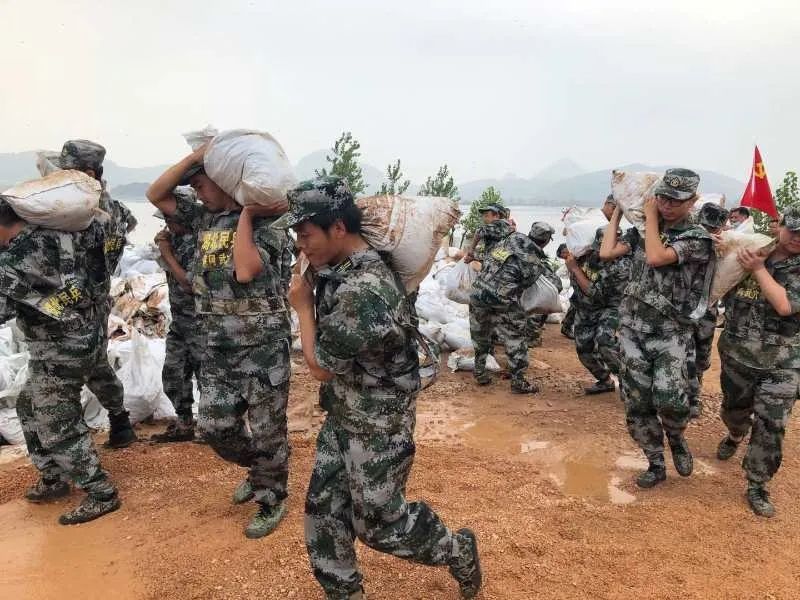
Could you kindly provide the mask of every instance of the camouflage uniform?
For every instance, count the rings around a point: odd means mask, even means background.
[[[163,262],[167,277],[171,317],[171,323],[166,339],[166,350],[162,376],[164,391],[172,403],[179,418],[184,423],[192,421],[192,406],[194,402],[192,378],[196,377],[200,382],[199,371],[203,352],[202,337],[198,329],[194,295],[184,291],[179,282]],[[171,244],[175,258],[184,270],[190,273],[196,250],[196,234],[190,233],[181,236],[171,235]]]
[[[781,464],[783,438],[800,385],[800,254],[777,262],[767,261],[766,268],[775,280],[786,289],[792,312],[791,316],[781,317],[763,295],[755,279],[750,276],[725,297],[725,327],[719,341],[719,350],[722,364],[721,381],[723,396],[721,416],[733,439],[739,441],[750,431],[750,442],[742,464],[749,482],[763,485],[773,477]],[[795,211],[794,224],[800,231],[800,211]]]
[[[200,369],[200,398],[198,427],[202,436],[222,458],[249,468],[249,482],[253,490],[255,501],[267,507],[279,506],[287,495],[288,461],[289,450],[286,412],[290,373],[289,351],[290,328],[288,312],[284,299],[286,280],[286,261],[289,257],[286,233],[270,227],[274,219],[255,219],[253,236],[262,258],[265,269],[250,283],[237,283],[233,263],[233,246],[240,211],[208,212],[196,201],[193,194],[176,195],[177,209],[173,219],[198,235],[192,269],[195,306],[204,346]],[[250,431],[246,431],[244,417],[246,413]]]
[[[584,367],[600,382],[608,380],[611,374],[619,375],[620,360],[617,333],[620,324],[619,307],[630,276],[631,263],[629,254],[607,263],[599,258],[599,244],[596,242],[591,253],[577,260],[583,272],[591,283],[588,294],[583,292],[574,276],[570,274],[573,289],[572,304],[575,308],[575,318],[574,333],[577,354]]]
[[[506,221],[501,220],[485,226],[487,239],[496,240],[485,260],[481,272],[474,283],[469,305],[471,337],[475,348],[475,378],[486,377],[485,365],[488,355],[492,352],[495,339],[504,344],[512,378],[512,385],[522,383],[528,366],[528,342],[525,330],[526,316],[520,304],[520,298],[523,290],[532,285],[546,268],[539,260],[533,248],[535,244],[524,234],[510,232],[510,227]]]
[[[96,222],[90,227],[96,229],[97,238],[102,240],[102,255],[91,257],[90,274],[93,280],[91,293],[95,303],[101,332],[99,338],[98,365],[96,370],[91,370],[86,385],[96,396],[99,402],[109,413],[110,418],[127,418],[123,403],[123,387],[113,370],[106,368],[108,339],[108,320],[111,309],[111,300],[109,296],[111,276],[115,273],[126,243],[126,234],[133,230],[137,223],[135,218],[125,206],[111,197],[107,190],[107,183],[103,180],[99,207],[109,216],[100,223]],[[100,144],[86,140],[70,140],[65,143],[58,161],[59,166],[64,169],[93,170],[99,178],[106,151]]]
[[[469,545],[461,533],[452,533],[425,502],[408,502],[404,493],[415,455],[414,432],[417,394],[420,388],[419,362],[410,307],[401,282],[373,248],[357,251],[340,263],[317,272],[315,301],[317,329],[314,350],[317,364],[334,375],[320,386],[320,403],[327,415],[317,439],[316,456],[305,504],[305,538],[313,572],[330,600],[348,599],[362,590],[354,543],[356,537],[373,549],[427,565],[452,565],[462,562]],[[303,183],[289,194],[290,210],[275,226],[291,227],[320,213],[343,207],[354,201],[345,182],[338,178],[328,177]]]
[[[91,294],[92,279],[88,272],[88,253],[103,250],[94,246],[95,239],[91,231],[72,233],[60,232],[27,225],[0,254],[0,323],[15,315],[31,355],[26,385],[17,400],[17,410],[31,460],[47,485],[70,480],[90,495],[104,501],[116,498],[116,490],[101,466],[89,429],[83,419],[80,398],[81,388],[91,376],[99,374],[112,379],[113,372],[101,352],[98,313]]]
[[[630,283],[620,308],[621,326],[619,337],[622,359],[620,374],[620,392],[626,408],[626,422],[630,434],[643,450],[653,468],[664,470],[664,432],[672,441],[681,440],[689,418],[687,365],[693,354],[693,330],[696,323],[689,318],[706,296],[714,263],[714,254],[709,234],[701,228],[684,221],[661,233],[665,245],[677,252],[678,262],[660,267],[647,266],[643,236],[631,235],[629,241],[633,251]],[[692,172],[692,176],[669,177],[669,181],[687,188],[687,179],[699,179]]]

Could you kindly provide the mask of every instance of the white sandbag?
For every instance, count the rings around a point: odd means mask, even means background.
[[[533,285],[523,291],[520,301],[523,309],[527,315],[538,314],[546,314],[562,312],[562,308],[559,295],[559,291],[556,285],[545,276],[540,276]]]
[[[468,323],[460,321],[446,323],[442,327],[442,331],[444,338],[445,345],[452,351],[468,348],[473,348],[473,344]]]
[[[450,300],[462,304],[469,304],[470,295],[472,291],[473,284],[478,276],[478,272],[468,264],[460,261],[451,268],[447,270],[442,282],[446,297]]]
[[[755,223],[753,217],[749,217],[734,227],[733,231],[740,234],[755,234]]]
[[[109,344],[109,357],[112,365],[120,364],[117,375],[124,387],[124,405],[130,414],[131,422],[136,423],[146,419],[154,414],[159,405],[163,389],[161,376],[165,353],[165,339],[143,337],[133,328],[130,340],[118,341],[112,340]]]
[[[408,292],[416,290],[429,271],[443,239],[455,225],[461,215],[456,202],[448,198],[434,197],[412,197],[381,195],[357,199],[356,203],[362,211],[362,235],[377,251],[388,253],[392,268],[399,274]]]
[[[463,349],[451,353],[448,358],[447,365],[452,372],[461,371],[473,372],[475,364],[474,350],[470,349]],[[486,369],[491,372],[499,372],[502,370],[493,355],[488,355],[486,362]]]
[[[636,172],[628,173],[623,171],[613,170],[611,183],[612,193],[616,202],[629,222],[640,230],[644,232],[644,212],[643,208],[645,199],[653,196],[653,191],[662,177],[657,173],[647,172]]]
[[[565,228],[574,223],[581,221],[589,220],[607,222],[601,210],[597,208],[588,207],[578,207],[574,206],[564,210],[561,219],[564,224]]]
[[[20,423],[15,408],[0,408],[0,436],[11,444],[22,444],[25,442]]]
[[[451,321],[452,318],[441,302],[437,302],[435,296],[426,294],[426,295],[418,297],[415,307],[419,316],[425,320],[440,324],[445,324]]]
[[[109,428],[108,412],[102,406],[96,396],[84,385],[81,390],[81,401],[83,418],[88,427],[97,430],[105,430]]]
[[[287,192],[295,186],[297,182],[290,161],[280,144],[268,133],[258,131],[241,129],[222,132],[210,141],[204,157],[204,166],[206,174],[221,188],[241,205],[262,204],[285,200]]]
[[[99,201],[102,189],[99,181],[79,171],[71,170],[59,170],[39,179],[26,182],[6,190],[3,194],[18,216],[27,222],[47,228],[65,231],[80,231],[86,229],[97,214],[103,214],[99,207]]]
[[[709,305],[713,305],[727,293],[739,284],[745,277],[747,273],[738,261],[737,254],[740,249],[747,249],[755,251],[769,246],[774,242],[773,238],[766,235],[754,233],[741,233],[730,230],[721,232],[721,242],[716,246],[717,256],[717,262],[709,296]]]
[[[218,130],[211,125],[207,125],[204,129],[185,133],[182,135],[193,151],[199,148],[203,145],[210,142],[215,137],[219,134]]]
[[[560,312],[558,313],[552,313],[548,315],[547,314],[546,323],[551,324],[561,324],[565,317],[565,313]]]
[[[421,320],[418,328],[421,333],[425,336],[441,346],[445,341],[445,337],[441,326],[437,324],[431,323]]]
[[[24,387],[27,380],[28,372],[28,363],[30,356],[28,352],[23,352],[6,356],[0,356],[0,405],[15,406],[15,400]]]
[[[128,279],[140,275],[147,275],[155,273],[162,273],[165,271],[158,262],[160,256],[159,252],[154,244],[149,243],[145,244],[125,247],[117,269],[118,276],[123,279]]]
[[[595,236],[598,228],[604,227],[609,223],[600,213],[599,218],[594,216],[589,218],[572,222],[565,227],[566,235],[566,244],[570,253],[578,259],[591,251]]]

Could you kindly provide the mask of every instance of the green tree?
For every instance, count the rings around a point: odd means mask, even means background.
[[[781,214],[791,205],[800,203],[800,190],[798,187],[798,177],[796,172],[792,171],[786,172],[782,182],[775,191],[774,198],[779,215]],[[767,214],[757,209],[750,209],[755,223],[755,227],[758,232],[765,233],[768,231],[768,225],[771,217]]]
[[[430,196],[445,197],[453,199],[458,199],[459,195],[457,187],[446,163],[439,168],[437,174],[433,177],[428,177],[426,181],[418,192],[419,196]]]
[[[473,237],[478,228],[483,222],[480,210],[490,205],[497,205],[501,207],[506,207],[499,191],[491,185],[483,191],[480,197],[473,201],[467,214],[461,219],[460,224],[462,228],[462,236],[460,244],[463,246],[464,239]]]
[[[408,179],[401,181],[403,174],[401,170],[400,158],[394,163],[390,163],[386,169],[387,182],[382,183],[379,190],[378,194],[397,195],[401,195],[408,189],[410,182]]]
[[[330,167],[316,170],[316,176],[338,176],[344,178],[348,183],[351,190],[354,195],[362,194],[368,186],[364,183],[362,170],[358,162],[360,155],[360,143],[352,137],[351,132],[343,132],[339,139],[334,144],[331,155],[326,156],[326,160],[330,163]]]

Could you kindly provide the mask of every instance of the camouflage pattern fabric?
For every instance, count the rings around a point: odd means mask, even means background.
[[[690,406],[700,406],[700,394],[702,387],[703,375],[710,367],[718,313],[716,306],[711,309],[699,320],[694,332],[694,355],[688,365],[688,373],[690,381],[688,396]]]
[[[114,376],[107,362],[101,355],[100,327],[92,290],[92,280],[87,269],[91,264],[87,254],[98,250],[90,232],[65,233],[28,225],[0,253],[0,293],[4,296],[2,320],[14,315],[31,353],[28,380],[17,401],[17,410],[31,459],[46,481],[68,478],[90,493],[103,496],[113,494],[115,489],[102,469],[88,429],[82,417],[80,391],[91,375]]]
[[[574,337],[574,327],[576,311],[574,306],[570,301],[570,305],[567,311],[561,324],[561,333],[569,337]]]
[[[469,303],[471,336],[475,347],[475,377],[481,376],[488,356],[495,340],[505,346],[512,378],[522,378],[528,365],[528,336],[531,330],[526,330],[527,319],[520,305],[520,298],[523,291],[535,283],[547,267],[538,257],[535,244],[524,234],[512,233],[507,222],[500,220],[484,226],[489,238],[497,240],[483,262],[483,267],[474,283]]]
[[[249,477],[257,502],[270,506],[280,503],[286,496],[289,451],[286,410],[290,375],[289,348],[290,328],[288,312],[283,296],[286,284],[287,232],[271,227],[275,219],[254,219],[253,235],[264,265],[260,274],[250,283],[239,283],[235,277],[232,252],[240,211],[207,212],[191,193],[176,195],[177,205],[175,220],[196,234],[196,246],[191,270],[195,305],[204,348],[200,368],[200,399],[198,429],[216,452],[224,459],[249,468]],[[243,417],[247,414],[251,435],[246,434]]]
[[[635,235],[631,237],[633,248],[631,278],[621,305],[621,328],[619,334],[622,362],[620,370],[620,393],[626,408],[626,422],[631,436],[641,447],[652,464],[663,466],[663,434],[674,435],[682,433],[689,419],[688,389],[689,381],[687,363],[694,355],[694,326],[689,316],[698,306],[704,293],[708,269],[713,267],[713,251],[708,233],[698,226],[682,223],[662,233],[665,244],[676,252],[679,262],[661,267],[647,266],[643,238]]]
[[[725,297],[726,316],[725,327],[720,337],[719,348],[722,364],[721,382],[723,394],[721,416],[733,437],[739,439],[751,431],[749,446],[743,464],[748,479],[757,483],[767,483],[778,470],[782,457],[782,442],[791,411],[800,390],[800,256],[794,256],[779,262],[766,261],[766,268],[777,282],[785,288],[793,314],[781,317],[764,297],[755,279],[749,276]]]
[[[171,322],[166,339],[166,349],[164,365],[162,371],[162,380],[165,393],[172,403],[178,416],[185,420],[192,419],[192,406],[194,402],[192,378],[196,376],[199,384],[199,371],[203,353],[203,342],[201,333],[198,329],[194,295],[185,291],[174,276],[166,267],[166,263],[161,264],[166,269],[170,304]],[[180,236],[171,235],[171,242],[174,256],[183,269],[190,273],[196,249],[196,236],[190,233]]]
[[[405,486],[413,463],[416,392],[420,387],[418,359],[409,327],[411,313],[401,284],[375,251],[370,249],[354,253],[342,263],[319,272],[316,293],[318,329],[314,353],[321,367],[335,374],[333,379],[320,385],[320,402],[328,414],[317,439],[317,451],[306,500],[305,537],[313,572],[329,599],[345,599],[360,590],[362,578],[357,563],[354,542],[356,538],[376,550],[428,565],[446,565],[460,555],[459,536],[452,533],[426,503],[406,501]]]
[[[589,254],[577,260],[590,283],[589,293],[584,293],[578,284],[575,277],[571,275],[573,291],[570,305],[575,307],[575,320],[573,329],[576,345],[576,351],[580,361],[598,381],[604,381],[612,374],[619,374],[620,359],[617,332],[620,326],[619,307],[630,276],[631,260],[629,254],[612,261],[601,261],[597,248]]]

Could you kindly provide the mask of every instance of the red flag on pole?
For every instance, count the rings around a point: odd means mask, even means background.
[[[771,191],[762,159],[757,145],[755,149],[753,165],[750,179],[740,202],[741,206],[749,207],[757,209],[773,217],[778,218],[778,212]]]

